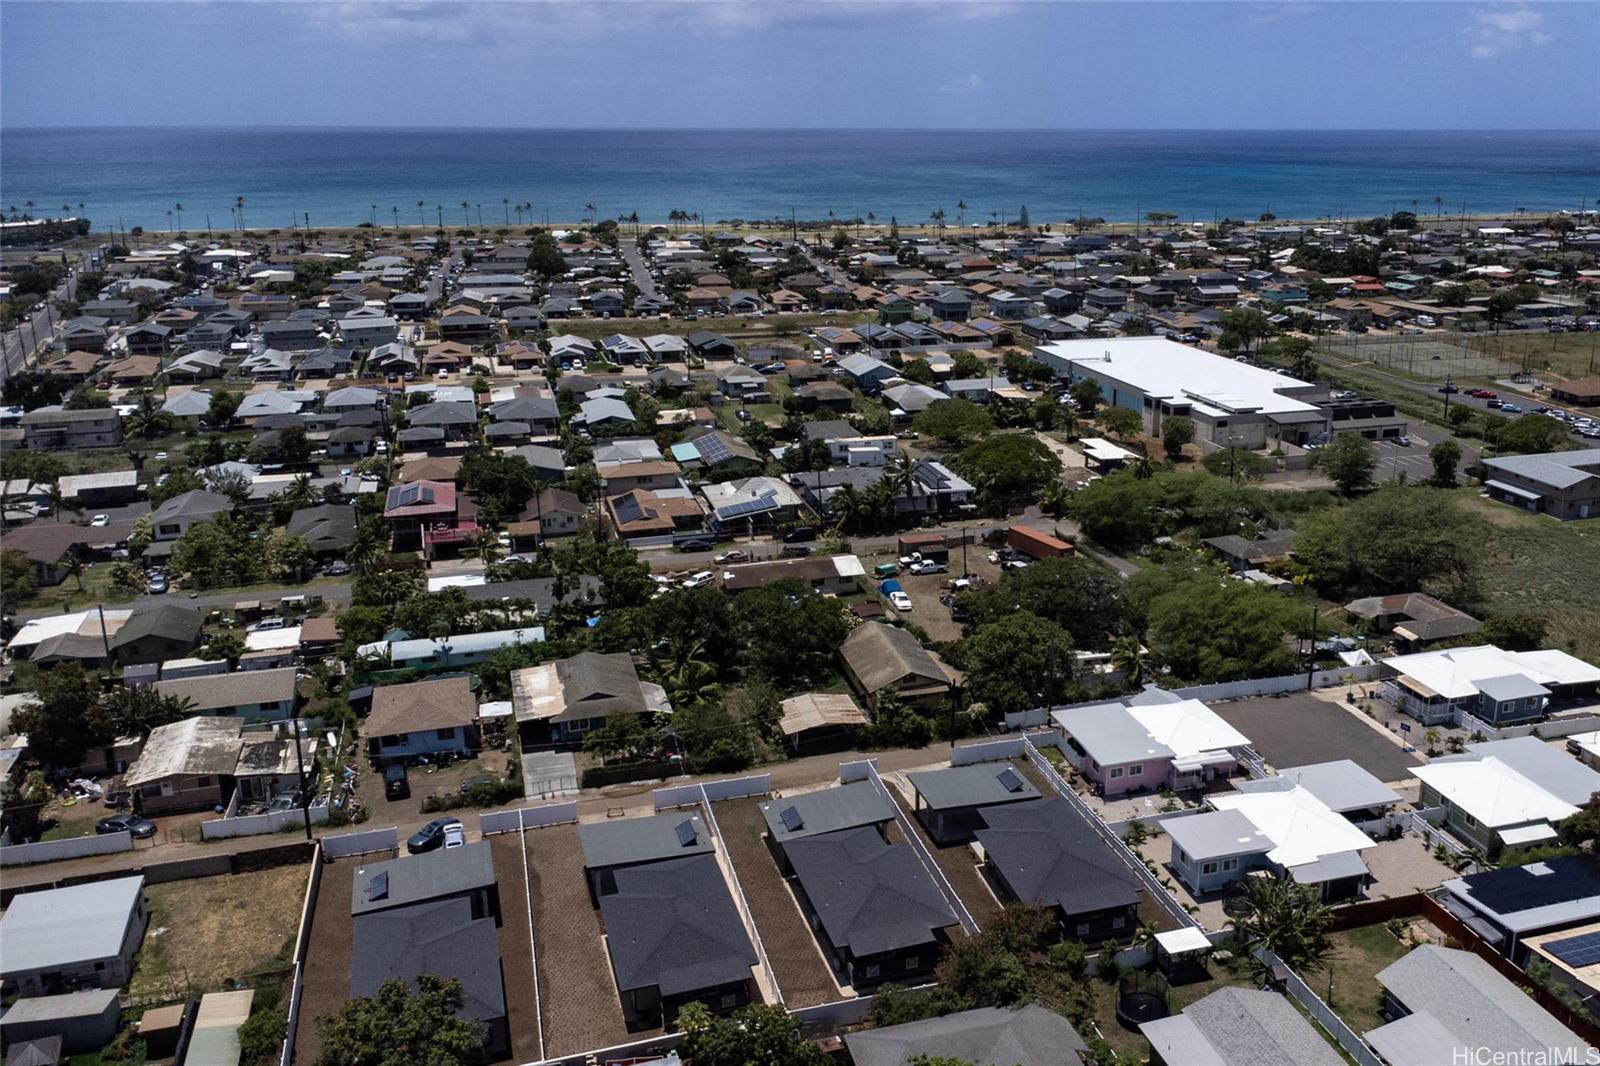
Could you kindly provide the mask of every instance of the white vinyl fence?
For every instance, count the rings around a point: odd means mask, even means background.
[[[0,849],[0,867],[18,866],[131,851],[134,847],[131,835],[127,830],[115,833],[7,846]]]
[[[659,811],[699,804],[703,800],[714,801],[768,795],[771,790],[770,774],[763,773],[739,778],[722,779],[699,784],[672,786],[654,790],[652,795],[654,810]]]
[[[324,837],[321,841],[324,855],[329,858],[341,858],[385,851],[392,852],[398,849],[398,831],[396,826],[384,829],[379,829]]]
[[[569,801],[512,810],[485,813],[480,816],[480,828],[482,835],[486,836],[538,827],[572,823],[578,821],[577,801]]]
[[[312,825],[326,824],[329,817],[329,807],[325,804],[310,806],[304,814],[300,808],[288,810],[272,811],[257,815],[228,817],[200,823],[202,840],[213,840],[275,833],[291,827],[304,826],[307,812]]]

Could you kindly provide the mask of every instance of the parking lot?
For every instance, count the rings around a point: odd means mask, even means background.
[[[1215,712],[1251,739],[1253,747],[1276,769],[1349,758],[1383,782],[1409,780],[1420,761],[1378,729],[1356,716],[1360,714],[1308,693],[1298,692],[1276,697],[1262,697],[1212,705]]]

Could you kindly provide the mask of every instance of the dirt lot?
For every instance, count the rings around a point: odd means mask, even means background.
[[[292,865],[254,872],[194,879],[147,886],[150,920],[129,987],[130,995],[180,996],[189,991],[218,991],[229,981],[288,969],[310,871],[304,865]]]
[[[382,774],[362,764],[357,784],[357,793],[362,803],[369,807],[377,824],[404,824],[423,821],[435,816],[423,813],[421,804],[428,796],[455,794],[466,780],[483,776],[502,778],[507,775],[511,753],[496,750],[482,753],[476,758],[454,762],[446,767],[430,770],[425,767],[412,767],[407,771],[411,795],[406,799],[388,800],[384,794]],[[471,809],[442,812],[471,821],[463,815],[472,813]]]
[[[950,569],[946,574],[913,575],[903,571],[895,577],[912,600],[913,608],[909,614],[892,613],[921,627],[932,641],[943,642],[958,639],[962,636],[962,625],[951,618],[950,609],[940,602],[940,595],[950,580],[961,577],[963,572],[960,548],[951,550]],[[987,561],[988,548],[979,543],[967,546],[967,573],[989,584],[999,581],[999,567]],[[890,550],[861,557],[869,576],[876,565],[896,560],[894,552]]]
[[[520,842],[518,834],[502,834],[489,838],[500,899],[501,923],[497,936],[503,976],[513,1057],[521,1063],[540,1059],[539,1018],[534,994],[533,961],[529,939],[528,900]]]
[[[318,1019],[339,1009],[349,999],[350,969],[353,946],[353,920],[350,910],[354,872],[368,859],[384,859],[386,855],[366,856],[325,862],[314,909],[308,949],[303,975],[302,1008],[295,1043],[294,1062],[314,1063],[321,1049]]]
[[[525,834],[538,964],[541,1009],[545,1027],[547,1056],[566,1055],[630,1040],[604,942],[601,918],[589,898],[577,825],[565,825],[530,830]],[[636,1033],[630,1038],[644,1038],[649,1033]]]
[[[1278,697],[1262,697],[1217,704],[1213,709],[1225,720],[1250,738],[1255,749],[1276,769],[1348,758],[1386,783],[1414,777],[1412,770],[1421,762],[1354,714],[1308,693],[1293,693]]]
[[[726,800],[715,805],[715,816],[727,847],[728,854],[746,898],[785,1003],[791,1009],[840,999],[841,993],[811,931],[762,838],[765,824],[756,799]]]
[[[895,801],[902,809],[914,830],[972,917],[981,926],[1000,911],[1000,904],[978,868],[975,855],[970,845],[964,844],[942,847],[935,845],[914,815],[911,802],[905,798],[911,793],[902,775],[895,775],[885,780]]]

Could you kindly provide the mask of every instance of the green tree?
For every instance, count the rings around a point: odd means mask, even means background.
[[[1433,468],[1431,482],[1435,487],[1452,488],[1457,485],[1457,469],[1461,455],[1461,448],[1453,439],[1444,438],[1431,447],[1428,454]]]
[[[1143,423],[1138,413],[1123,407],[1110,406],[1101,409],[1095,416],[1095,422],[1112,435],[1124,439],[1136,436],[1141,432]]]
[[[15,710],[11,722],[11,732],[29,737],[29,754],[47,766],[70,769],[77,767],[87,749],[104,745],[114,738],[112,727],[101,703],[99,682],[76,662],[66,661],[42,672],[35,686],[36,702],[27,703]]]
[[[1054,623],[1025,612],[1014,612],[998,620],[979,626],[961,645],[961,660],[966,672],[966,694],[971,701],[984,704],[993,712],[1010,712],[1059,703],[1073,678],[1073,642],[1068,632]]]
[[[132,736],[147,737],[153,729],[194,716],[196,712],[193,701],[186,697],[161,695],[149,688],[132,689],[125,688],[117,690],[106,698],[105,709],[117,736]]]
[[[1193,421],[1185,416],[1172,416],[1163,419],[1161,429],[1161,440],[1168,459],[1176,462],[1183,459],[1182,448],[1194,440],[1195,430]]]
[[[1474,410],[1464,405],[1458,404],[1449,408],[1446,418],[1446,421],[1453,431],[1461,432],[1464,428],[1474,417]]]
[[[1124,675],[1127,684],[1131,689],[1142,686],[1146,677],[1147,652],[1137,635],[1130,634],[1118,638],[1112,643],[1110,665]]]
[[[1120,577],[1093,559],[1074,555],[1036,561],[1025,569],[1006,572],[998,583],[975,591],[960,594],[960,602],[967,612],[968,626],[974,628],[997,622],[1017,612],[1040,617],[1066,630],[1076,647],[1097,649],[1107,647],[1112,637],[1125,627],[1129,618]]]
[[[1314,454],[1311,466],[1324,472],[1343,495],[1350,496],[1371,487],[1377,462],[1375,450],[1371,442],[1357,432],[1342,432],[1337,435],[1332,442]]]
[[[4,588],[7,596],[16,601],[24,600],[33,594],[35,588],[34,584],[35,568],[24,552],[13,549],[0,550],[0,588]]]
[[[779,1006],[753,1005],[726,1016],[714,1016],[701,1002],[687,1004],[678,1014],[677,1025],[684,1038],[682,1048],[684,1058],[696,1066],[826,1066],[829,1059],[819,1046],[801,1036],[799,1020]]]
[[[241,637],[225,631],[212,634],[204,645],[195,653],[197,658],[209,660],[227,660],[231,667],[236,666],[246,649]],[[372,639],[378,639],[375,635]]]
[[[813,593],[808,586],[797,580],[785,580],[738,595],[733,606],[741,652],[748,674],[784,686],[819,680],[829,675],[835,653],[849,631],[845,612],[839,601]]]
[[[1460,584],[1472,580],[1484,559],[1490,531],[1487,521],[1461,507],[1454,495],[1442,489],[1396,485],[1385,487],[1347,506],[1313,514],[1300,524],[1295,543],[1296,557],[1321,589],[1336,596],[1420,589],[1441,582]]]
[[[1201,462],[1208,472],[1237,486],[1261,480],[1271,469],[1271,461],[1257,452],[1233,447],[1229,447],[1207,454]]]
[[[337,1011],[318,1020],[322,1046],[317,1062],[319,1066],[472,1066],[483,1058],[486,1033],[483,1023],[459,1016],[465,1002],[459,981],[424,973],[417,975],[415,992],[403,979],[387,979],[372,996],[352,998]]]
[[[1067,393],[1079,410],[1091,414],[1102,399],[1101,385],[1094,380],[1087,377],[1072,384]]]
[[[1548,416],[1540,414],[1527,414],[1517,418],[1504,425],[1495,436],[1493,442],[1500,452],[1534,454],[1563,450],[1571,447],[1568,426]]]
[[[1226,351],[1250,350],[1260,341],[1272,335],[1275,329],[1266,315],[1252,308],[1240,308],[1223,311],[1220,322],[1223,331],[1218,342],[1219,349]]]
[[[1277,676],[1294,671],[1298,663],[1283,637],[1294,623],[1292,603],[1277,593],[1248,583],[1219,579],[1203,572],[1173,585],[1152,599],[1147,610],[1148,641],[1154,661],[1184,681],[1210,683],[1257,677]]]
[[[1328,932],[1330,912],[1313,887],[1298,885],[1290,879],[1249,877],[1242,880],[1244,913],[1235,919],[1235,928],[1246,949],[1253,968],[1265,978],[1269,970],[1253,955],[1256,948],[1265,948],[1293,970],[1301,974],[1325,968],[1331,957],[1333,948]]]
[[[981,437],[993,431],[995,422],[988,411],[966,399],[957,398],[935,403],[916,415],[913,420],[913,427],[919,434],[931,437],[943,444],[955,445]]]
[[[1061,462],[1043,442],[1031,435],[1006,433],[993,435],[970,444],[959,453],[954,461],[956,469],[973,484],[993,509],[998,509],[1018,497],[1034,497],[1044,486],[1060,477]]]
[[[1286,336],[1274,338],[1260,347],[1259,354],[1261,358],[1285,369],[1293,376],[1304,381],[1315,381],[1318,371],[1318,365],[1313,354],[1314,346],[1312,341],[1303,337]]]

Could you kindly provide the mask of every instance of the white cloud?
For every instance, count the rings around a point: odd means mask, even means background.
[[[1548,43],[1553,37],[1544,30],[1544,13],[1522,7],[1477,9],[1465,32],[1469,52],[1474,59],[1491,59],[1526,48],[1538,47]]]
[[[621,33],[729,35],[756,30],[802,25],[854,27],[865,23],[907,19],[952,21],[997,18],[1016,12],[1022,5],[1008,0],[807,0],[479,0],[446,3],[431,0],[348,0],[305,6],[306,16],[324,29],[361,42],[379,45],[427,43],[451,45],[518,45],[567,39],[591,40]]]
[[[984,92],[987,87],[981,76],[974,71],[950,81],[939,87],[938,92],[947,95],[970,95]]]

